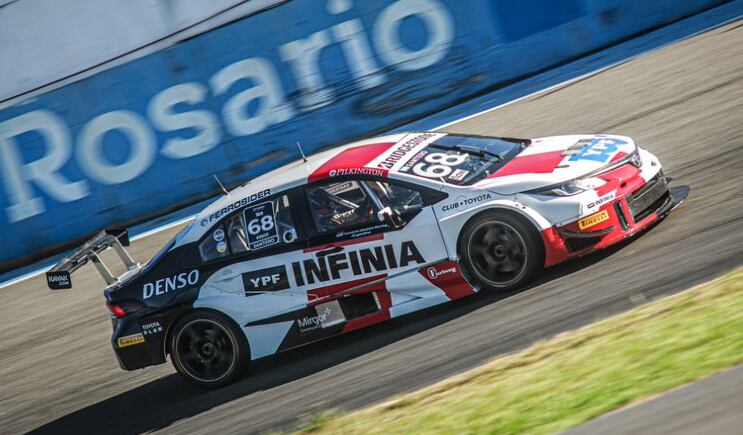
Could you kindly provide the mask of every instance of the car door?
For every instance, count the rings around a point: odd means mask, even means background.
[[[297,286],[289,266],[295,260],[300,260],[304,255],[306,240],[298,215],[304,200],[299,197],[301,193],[295,189],[256,201],[227,216],[211,229],[198,243],[198,250],[203,263],[200,269],[208,276],[201,288],[194,306],[198,308],[211,308],[224,312],[244,328],[253,359],[272,354],[278,351],[292,325],[293,313],[307,309],[306,286]]]
[[[410,184],[383,179],[367,178],[333,179],[308,185],[305,189],[308,213],[305,218],[308,235],[307,256],[300,262],[293,263],[292,268],[299,281],[317,286],[310,291],[318,303],[338,299],[341,307],[330,305],[328,313],[336,321],[349,322],[347,329],[366,322],[362,319],[369,316],[388,317],[392,307],[420,299],[438,298],[444,294],[423,277],[420,271],[446,260],[448,256],[431,204],[443,198],[441,193]]]

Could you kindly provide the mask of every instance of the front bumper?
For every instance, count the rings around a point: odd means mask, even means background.
[[[581,256],[591,252],[611,246],[645,229],[664,217],[679,204],[682,198],[674,197],[668,185],[668,180],[661,169],[651,178],[646,181],[637,169],[631,165],[626,165],[602,176],[616,192],[614,199],[602,205],[589,216],[561,226],[555,226],[541,232],[546,251],[545,266],[550,266],[574,257]]]

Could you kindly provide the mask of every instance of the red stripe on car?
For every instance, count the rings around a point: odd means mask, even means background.
[[[620,160],[628,155],[627,153],[619,151],[611,160],[611,162],[615,162]]]
[[[322,298],[346,291],[355,287],[362,286],[387,277],[386,273],[370,277],[354,280],[310,290],[308,290],[308,295],[310,302],[314,302],[317,299]],[[366,293],[378,288],[378,285],[384,285],[384,281],[359,289],[358,293]]]
[[[380,311],[366,315],[353,319],[348,320],[342,329],[342,333],[346,333],[358,329],[382,322],[391,318],[389,310],[391,306],[391,296],[386,288],[385,282],[381,282],[371,286],[368,289],[375,292],[379,301]]]
[[[396,142],[383,143],[364,145],[347,149],[333,157],[319,167],[309,176],[308,181],[312,182],[337,176],[348,175],[365,175],[386,176],[388,172],[386,169],[374,168],[365,168],[366,165],[393,146]]]
[[[461,274],[461,270],[458,263],[454,261],[447,261],[422,269],[418,272],[431,283],[442,290],[450,300],[458,299],[475,293],[474,289],[470,286]]]
[[[367,236],[354,239],[347,240],[330,243],[307,248],[303,250],[304,253],[308,253],[318,251],[335,247],[346,246],[374,241],[383,240],[384,238],[384,233],[380,233]]]
[[[555,169],[565,157],[563,154],[564,150],[553,151],[537,154],[522,156],[518,156],[514,158],[488,177],[491,178],[528,173],[552,173]]]

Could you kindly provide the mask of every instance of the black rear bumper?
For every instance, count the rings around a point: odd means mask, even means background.
[[[133,370],[164,363],[166,362],[167,346],[166,341],[171,327],[175,320],[192,307],[186,306],[172,308],[158,313],[137,316],[131,315],[121,319],[114,319],[114,328],[111,343],[121,368],[125,370]]]

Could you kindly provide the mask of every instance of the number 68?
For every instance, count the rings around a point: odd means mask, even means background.
[[[451,155],[444,153],[430,153],[423,158],[424,162],[417,163],[413,167],[413,172],[417,175],[429,178],[443,178],[451,174],[453,167],[461,164],[468,158],[468,154]],[[426,163],[432,163],[429,165]]]

